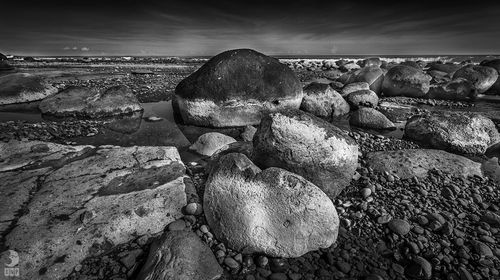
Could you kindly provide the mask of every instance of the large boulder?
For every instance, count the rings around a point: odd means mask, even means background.
[[[382,89],[382,85],[384,78],[384,72],[381,68],[372,66],[370,67],[365,67],[360,70],[356,75],[354,79],[355,82],[366,82],[369,84],[369,88],[373,91],[379,95]]]
[[[0,105],[12,104],[30,102],[40,100],[57,93],[57,89],[49,84],[42,78],[34,75],[23,73],[16,73],[3,76],[0,77]]]
[[[0,61],[3,61],[8,60],[7,56],[3,55],[5,54],[0,53]]]
[[[448,100],[457,101],[466,101],[475,98],[474,90],[473,92],[472,88],[472,84],[468,81],[462,78],[459,78],[448,82],[444,82],[432,85],[430,87],[426,97],[432,99]]]
[[[280,168],[270,168],[262,170],[256,166],[243,154],[232,153],[222,157],[210,174],[206,184],[204,196],[204,206],[205,216],[209,225],[216,237],[225,242],[230,248],[247,253],[262,253],[275,257],[298,257],[310,251],[331,246],[337,238],[339,226],[339,219],[335,208],[331,200],[316,186],[302,177]]]
[[[490,119],[474,113],[460,112],[443,111],[441,112],[435,112],[428,114],[417,115],[409,119],[405,128],[405,137],[433,148],[444,150],[455,153],[474,154],[483,154],[490,145],[500,141],[500,136],[495,125]]]
[[[269,112],[290,108],[299,109],[303,96],[302,87],[300,82],[292,70],[276,59],[255,51],[247,49],[239,49],[224,52],[212,58],[199,69],[179,83],[176,88],[173,103],[174,110],[179,113],[184,123],[202,126],[220,127],[254,125],[260,123],[262,116]]]
[[[496,59],[492,60],[488,60],[481,62],[480,66],[485,66],[490,67],[495,69],[499,75],[500,76],[500,59]],[[499,76],[496,81],[486,93],[486,94],[499,95],[500,95],[500,78]]]
[[[215,152],[224,146],[237,141],[234,138],[221,133],[215,132],[210,132],[204,134],[200,136],[194,144],[189,147],[190,150],[193,150],[202,155],[208,156],[212,156]]]
[[[13,207],[6,210],[10,213],[15,213],[16,218],[9,221],[9,227],[4,236],[5,246],[19,253],[19,267],[23,279],[66,279],[85,259],[105,253],[119,245],[128,244],[139,237],[161,233],[168,224],[183,216],[181,209],[190,201],[188,197],[188,178],[185,174],[185,168],[175,147],[117,147],[69,146],[39,142],[12,142],[0,144],[0,192],[10,194],[6,202]],[[1,211],[5,210],[2,202]]]
[[[311,83],[304,88],[304,97],[301,104],[300,109],[320,117],[340,116],[348,113],[350,109],[349,105],[339,93],[333,89],[327,84],[315,83]]]
[[[478,93],[483,93],[487,91],[491,87],[492,87],[497,80],[499,75],[495,69],[491,67],[475,65],[468,65],[461,68],[454,73],[453,79],[463,78],[471,82],[474,90]]]
[[[312,182],[322,189],[329,197],[334,198],[348,185],[357,166],[358,147],[355,141],[347,135],[347,132],[329,123],[310,114],[296,110],[283,111],[270,114],[263,119],[253,139],[254,147],[254,159],[257,165],[264,167],[280,167],[300,175]]]
[[[350,125],[358,127],[373,129],[381,130],[386,129],[392,130],[396,128],[395,124],[391,121],[383,114],[375,109],[371,108],[361,108],[351,113],[349,121]]]
[[[153,242],[147,259],[136,279],[141,280],[210,280],[219,279],[223,274],[223,269],[219,264],[210,248],[192,231],[178,230],[166,232],[158,239]]]
[[[0,60],[0,73],[8,71],[14,70],[14,67],[9,64],[6,60]]]
[[[382,91],[384,95],[389,96],[423,97],[427,93],[429,89],[431,77],[420,70],[409,66],[403,65],[399,65],[391,68],[389,70],[386,74],[382,86]]]
[[[405,150],[372,152],[366,155],[367,165],[377,172],[384,173],[386,172],[397,175],[400,179],[407,179],[415,177],[426,177],[430,170],[437,169],[454,177],[482,176],[481,164],[473,161],[465,157],[449,153],[441,150],[425,149],[409,149]]]
[[[375,107],[378,105],[379,99],[376,93],[371,90],[360,90],[351,93],[347,96],[347,100],[352,107],[357,108],[362,106],[367,107]]]
[[[70,87],[53,96],[47,98],[40,102],[39,109],[43,114],[60,117],[64,117],[68,116],[89,118],[100,117],[106,117],[127,114],[143,110],[136,97],[128,87],[124,86],[113,86],[101,92],[91,88],[79,87]]]

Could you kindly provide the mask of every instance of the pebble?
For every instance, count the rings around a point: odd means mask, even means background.
[[[419,279],[430,279],[432,276],[432,267],[431,263],[424,258],[419,256],[416,256],[412,261],[405,271],[405,272],[407,276]]]
[[[383,215],[377,218],[377,223],[381,224],[385,224],[389,222],[390,220],[391,222],[392,216],[388,215]]]
[[[257,265],[262,268],[266,267],[268,265],[269,261],[267,257],[263,256],[259,256],[257,259]]]
[[[405,235],[409,233],[411,229],[411,227],[409,223],[405,220],[399,219],[392,219],[388,224],[389,229],[394,232],[400,235]]]
[[[474,250],[478,255],[483,256],[488,256],[493,257],[493,253],[491,249],[485,244],[482,242],[473,240],[472,242],[471,240],[471,245],[473,246]]]
[[[191,215],[200,215],[202,212],[202,208],[201,204],[192,202],[194,203],[189,203],[185,208],[186,214]]]
[[[369,188],[364,188],[361,190],[361,194],[363,198],[368,198],[372,193],[371,189]]]
[[[230,268],[233,269],[238,269],[240,265],[238,262],[231,257],[226,257],[224,260],[224,264]]]

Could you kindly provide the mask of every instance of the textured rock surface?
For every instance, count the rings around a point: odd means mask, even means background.
[[[462,78],[459,78],[451,81],[439,83],[440,84],[431,85],[427,94],[427,98],[445,100],[460,101],[469,100],[474,97],[472,89],[472,84],[468,81]]]
[[[341,95],[344,97],[347,97],[350,93],[361,90],[368,90],[370,89],[370,85],[366,82],[353,82],[355,83],[350,83],[345,85],[342,89]]]
[[[483,93],[487,91],[491,87],[492,87],[497,80],[499,75],[495,69],[491,67],[475,65],[469,65],[461,68],[454,73],[453,79],[463,78],[471,82],[474,89],[479,93]]]
[[[200,136],[193,145],[190,146],[189,149],[193,150],[202,155],[210,156],[218,150],[225,145],[235,142],[237,141],[233,138],[224,134],[216,132],[209,132],[211,133],[206,133]]]
[[[34,75],[23,73],[15,73],[2,76],[0,78],[0,105],[30,102],[40,100],[57,93],[57,89],[49,84],[40,77]]]
[[[316,249],[329,247],[336,239],[338,234],[339,222],[336,210],[330,199],[316,186],[300,176],[279,168],[269,168],[262,171],[245,156],[241,154],[232,153],[222,157],[210,175],[207,181],[204,197],[204,209],[208,224],[218,238],[227,242],[229,247],[249,253],[258,252],[277,257],[297,257]]]
[[[299,109],[303,96],[301,84],[292,70],[275,59],[249,49],[238,49],[224,52],[212,58],[198,70],[182,81],[177,85],[173,102],[174,109],[178,112],[185,123],[194,125],[219,127],[253,125],[258,124],[266,112],[292,108]]]
[[[349,123],[354,126],[359,127],[374,129],[394,129],[396,128],[395,124],[388,119],[385,115],[375,109],[371,108],[361,108],[351,113]]]
[[[496,59],[492,60],[489,60],[481,62],[481,66],[485,66],[490,67],[495,69],[499,75],[499,77],[496,81],[485,94],[498,95],[500,95],[500,59]]]
[[[300,109],[307,112],[320,117],[340,116],[348,113],[350,109],[349,105],[339,93],[326,84],[312,83],[304,88],[304,97],[301,104]]]
[[[139,280],[214,280],[220,278],[223,273],[223,269],[218,263],[210,248],[204,243],[200,239],[196,234],[190,231],[181,231],[177,230],[164,233],[161,237],[152,244],[148,258],[137,278]]]
[[[386,172],[397,175],[400,179],[406,179],[414,177],[422,178],[427,176],[429,171],[433,169],[437,169],[447,174],[458,177],[464,176],[465,177],[477,175],[482,177],[481,164],[459,155],[452,154],[442,150],[424,149],[407,149],[409,150],[386,151],[367,153],[367,165],[376,171],[381,173]]]
[[[378,105],[379,99],[377,95],[374,91],[370,90],[361,90],[350,93],[347,97],[347,100],[351,106],[355,108],[362,107],[362,106],[367,107],[375,107]]]
[[[246,126],[243,132],[241,133],[240,137],[241,137],[243,141],[247,141],[250,142],[252,141],[256,131],[257,131],[257,128],[253,126],[249,125],[250,126]]]
[[[383,94],[387,96],[397,96],[418,97],[422,97],[428,92],[430,83],[431,77],[420,70],[415,68],[403,65],[397,65],[399,66],[392,67],[385,75],[382,87]]]
[[[431,147],[451,152],[460,153],[483,154],[489,146],[500,141],[500,137],[495,125],[491,120],[482,116],[477,114],[460,112],[443,111],[441,112],[434,112],[430,114],[424,114],[415,116],[409,119],[405,128],[405,137]]]
[[[109,146],[98,148],[90,146],[65,146],[48,143],[18,142],[0,143],[3,159],[0,163],[0,177],[7,177],[12,179],[0,181],[2,191],[16,193],[16,202],[9,203],[7,215],[2,215],[2,221],[9,220],[8,230],[2,232],[6,247],[19,253],[20,260],[19,267],[22,272],[23,279],[61,279],[69,275],[79,263],[88,257],[97,255],[117,245],[129,242],[139,236],[161,232],[167,224],[182,216],[181,209],[187,202],[186,188],[184,182],[186,178],[184,166],[176,149],[172,147],[117,147]],[[20,178],[25,178],[20,189],[18,183]],[[13,176],[16,172],[20,175],[16,180]],[[20,213],[15,210],[22,208]],[[26,197],[26,192],[32,193]]]
[[[104,117],[131,113],[143,110],[136,97],[128,87],[122,86],[115,86],[109,88],[102,92],[89,88],[79,87],[70,87],[51,97],[44,99],[39,106],[40,111],[44,114],[62,117],[69,116],[84,117],[88,118],[97,117]]]
[[[333,198],[339,194],[345,186],[349,184],[357,165],[358,148],[354,140],[347,135],[345,131],[325,121],[307,113],[296,110],[290,110],[285,112],[277,112],[269,115],[263,119],[254,138],[254,159],[257,165],[264,167],[280,167],[300,175],[314,183],[324,191],[329,197]]]

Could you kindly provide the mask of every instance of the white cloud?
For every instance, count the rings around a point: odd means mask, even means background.
[[[75,46],[71,49],[75,50],[79,49]]]
[[[91,49],[87,47],[83,47],[82,46],[81,51],[88,51]]]
[[[68,50],[72,49],[68,46],[67,46],[62,49],[64,50]]]

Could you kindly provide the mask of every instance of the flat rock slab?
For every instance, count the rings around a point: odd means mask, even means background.
[[[38,76],[25,73],[14,73],[0,77],[0,105],[22,103],[40,100],[56,93],[58,89],[49,84],[42,78]]]
[[[409,150],[386,151],[367,153],[367,162],[368,166],[379,172],[383,172],[387,171],[388,173],[395,174],[402,179],[417,177],[426,177],[429,170],[436,169],[454,176],[482,176],[481,164],[464,157],[446,152],[441,150],[423,149],[407,149]]]
[[[21,279],[61,279],[69,275],[77,265],[87,257],[98,255],[120,244],[126,243],[142,235],[162,232],[166,225],[182,216],[181,209],[187,204],[185,167],[180,159],[177,149],[173,147],[129,147],[103,146],[97,148],[90,146],[66,146],[49,143],[31,142],[10,142],[0,144],[0,151],[5,151],[0,162],[0,177],[8,179],[0,182],[2,196],[11,194],[14,198],[10,204],[0,206],[8,210],[0,216],[7,226],[1,225],[9,232],[2,232],[2,238],[6,247],[19,253],[20,263]],[[17,218],[15,213],[22,213]]]

